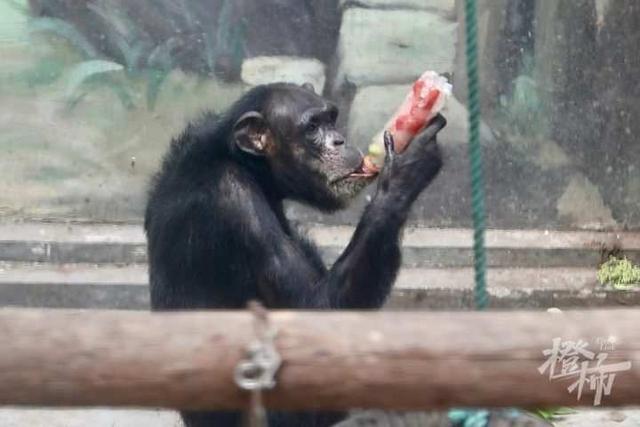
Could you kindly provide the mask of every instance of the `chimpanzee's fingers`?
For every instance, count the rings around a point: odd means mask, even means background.
[[[422,140],[430,140],[434,138],[440,130],[441,130],[447,125],[447,120],[441,114],[437,114],[427,125],[419,134],[418,137]]]
[[[385,191],[387,189],[392,172],[391,171],[395,155],[395,143],[392,135],[389,131],[385,130],[383,136],[385,152],[384,164],[380,172],[379,179],[379,186],[380,184]]]
[[[395,143],[392,133],[385,129],[383,137],[385,150],[385,164],[392,161],[395,155]]]

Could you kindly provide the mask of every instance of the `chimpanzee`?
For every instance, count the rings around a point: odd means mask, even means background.
[[[447,124],[443,116],[438,116],[417,135],[405,153],[395,154],[392,138],[387,134],[385,163],[378,177],[377,192],[366,208],[347,248],[331,268],[326,268],[315,247],[288,222],[283,210],[283,201],[287,199],[300,201],[325,211],[340,209],[375,177],[362,172],[363,154],[348,145],[336,127],[337,107],[316,94],[311,86],[277,83],[253,87],[220,118],[209,113],[190,125],[174,140],[152,185],[145,218],[148,246],[152,308],[158,310],[227,308],[240,310],[250,299],[257,299],[269,308],[350,309],[376,309],[383,304],[396,277],[400,264],[399,236],[413,202],[440,170],[442,162],[435,135]],[[311,413],[297,414],[269,413],[270,426],[329,426],[344,414]],[[238,413],[182,413],[187,427],[238,426],[240,418]]]

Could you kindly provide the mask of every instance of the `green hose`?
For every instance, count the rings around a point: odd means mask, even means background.
[[[482,155],[480,141],[480,111],[478,65],[477,30],[477,12],[475,0],[465,0],[466,52],[466,59],[468,82],[469,136],[469,150],[470,166],[472,213],[474,232],[474,242],[473,246],[475,278],[475,305],[477,309],[481,310],[487,307],[489,300],[486,285],[486,255],[484,243],[485,219],[484,184]]]

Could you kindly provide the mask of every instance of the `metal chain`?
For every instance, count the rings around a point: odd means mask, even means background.
[[[248,306],[254,317],[254,323],[255,339],[249,344],[245,359],[241,360],[235,368],[234,377],[235,382],[240,388],[251,392],[251,400],[246,423],[247,427],[268,427],[268,421],[266,411],[263,404],[262,395],[263,390],[269,390],[276,386],[275,376],[281,364],[281,358],[275,346],[275,340],[277,333],[277,329],[268,323],[268,312],[259,302],[251,301]]]

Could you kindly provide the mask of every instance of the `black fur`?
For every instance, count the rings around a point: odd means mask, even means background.
[[[324,123],[314,138],[307,138],[292,124],[312,106],[332,111],[330,104],[307,89],[291,85],[277,84],[253,88],[220,118],[209,115],[190,125],[173,143],[151,188],[145,219],[148,242],[152,307],[156,310],[223,308],[242,309],[250,299],[258,299],[271,308],[333,308],[372,309],[380,307],[389,293],[400,264],[399,235],[412,203],[438,172],[442,163],[434,135],[446,124],[440,116],[415,139],[407,153],[393,157],[388,151],[386,164],[379,178],[377,194],[366,209],[350,243],[331,269],[325,267],[315,247],[297,233],[285,218],[282,203],[285,198],[302,200],[321,209],[330,210],[343,206],[343,194],[354,194],[368,182],[366,178],[349,178],[330,185],[327,180],[334,171],[354,166],[348,150],[335,141],[329,157],[323,155],[327,145],[318,135],[337,135],[331,123]],[[275,151],[264,156],[253,156],[238,149],[234,141],[234,127],[242,114],[253,111],[263,114],[274,137]],[[270,413],[270,426],[328,426],[340,419],[341,414],[292,414]],[[241,418],[235,413],[187,413],[182,415],[189,427],[238,426]]]

